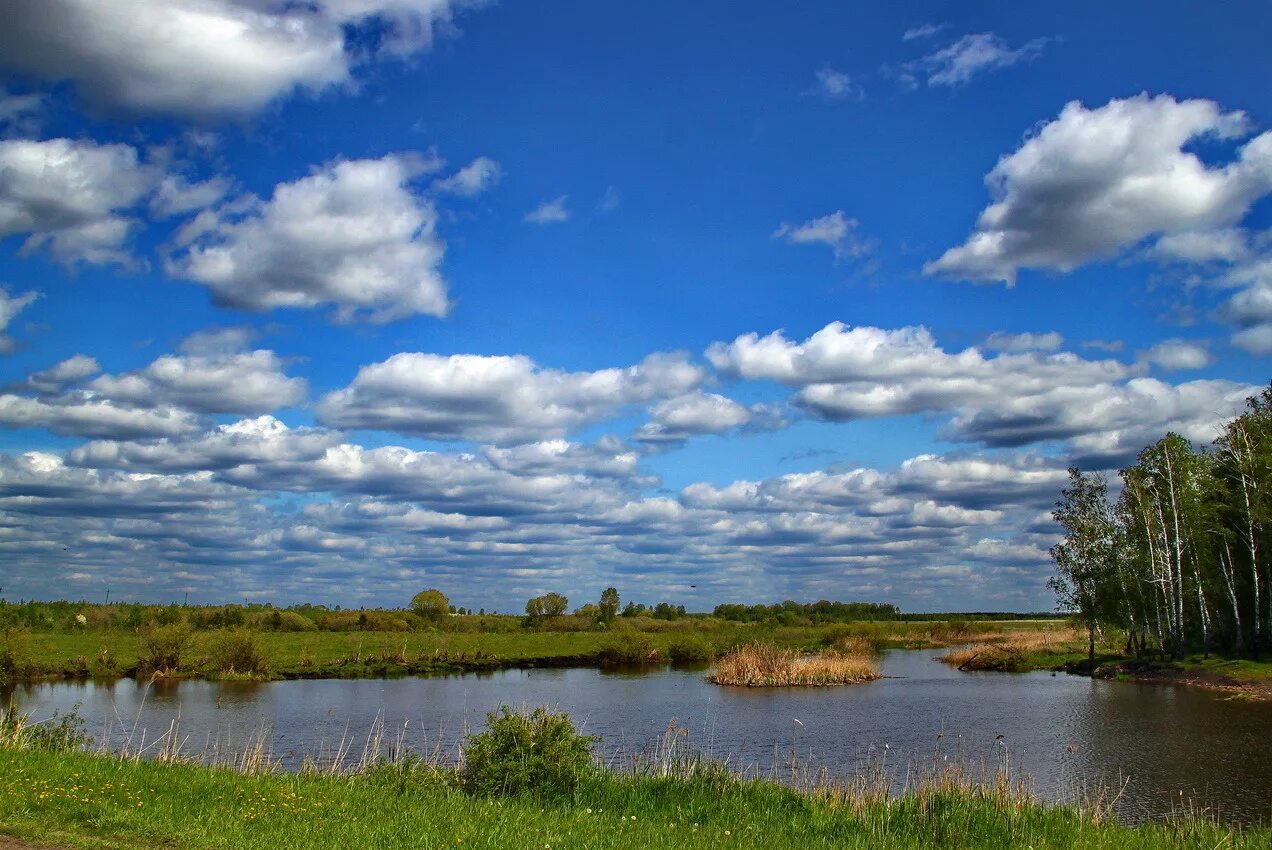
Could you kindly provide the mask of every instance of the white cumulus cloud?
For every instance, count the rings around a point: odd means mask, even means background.
[[[269,201],[251,199],[204,212],[178,234],[176,250],[167,263],[168,273],[207,285],[218,304],[259,311],[282,307],[309,308],[332,305],[339,322],[361,318],[381,323],[417,314],[444,316],[449,308],[446,287],[439,270],[445,246],[435,232],[436,212],[430,201],[411,189],[422,165],[411,155],[390,155],[380,159],[338,161],[316,169],[311,175],[276,186]]]
[[[53,81],[70,81],[92,101],[131,111],[174,113],[199,117],[252,112],[299,88],[313,92],[349,81],[355,62],[375,56],[364,50],[357,55],[346,46],[345,27],[376,23],[384,35],[379,53],[404,56],[430,45],[436,26],[450,21],[456,4],[446,0],[316,0],[300,3],[283,0],[12,0],[6,4],[5,26],[0,28],[0,64]]]
[[[1272,189],[1272,130],[1247,141],[1228,164],[1208,165],[1186,146],[1201,138],[1239,139],[1247,134],[1248,121],[1242,112],[1224,112],[1215,102],[1199,99],[1179,101],[1168,95],[1150,97],[1145,94],[1090,109],[1074,100],[1012,154],[1003,157],[985,179],[994,201],[981,214],[970,239],[925,266],[925,273],[982,281],[1014,282],[1020,268],[1050,269],[1065,272],[1091,260],[1109,257],[1147,238],[1223,228],[1242,219],[1253,203]],[[1163,250],[1180,250],[1181,242],[1167,242]]]

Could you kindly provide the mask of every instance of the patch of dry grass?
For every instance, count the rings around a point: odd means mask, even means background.
[[[972,645],[952,649],[939,658],[945,663],[966,670],[1020,671],[1033,668],[1029,655],[1071,652],[1080,647],[1083,636],[1079,629],[1065,628],[1053,630],[1019,630],[1007,631]]]
[[[780,648],[769,644],[753,643],[734,650],[721,657],[708,679],[715,684],[755,687],[817,686],[862,683],[877,679],[879,674],[871,656],[863,652],[850,653],[836,650],[831,650],[815,655],[805,655],[793,650]]]

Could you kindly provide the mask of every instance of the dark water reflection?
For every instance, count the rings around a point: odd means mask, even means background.
[[[13,694],[18,706],[41,717],[79,705],[92,733],[108,733],[117,744],[130,729],[135,742],[162,734],[177,716],[190,751],[216,741],[238,749],[256,729],[268,726],[275,754],[294,764],[300,754],[317,752],[348,736],[357,755],[377,715],[392,732],[406,724],[408,742],[415,748],[450,747],[498,705],[549,704],[569,712],[586,731],[603,737],[602,753],[634,752],[650,746],[673,718],[689,730],[692,742],[737,766],[761,770],[789,762],[793,742],[801,757],[842,776],[854,772],[865,759],[884,760],[902,772],[908,761],[931,757],[939,733],[941,750],[993,769],[1003,755],[1032,778],[1039,793],[1054,799],[1103,782],[1125,789],[1117,809],[1131,822],[1172,813],[1186,803],[1208,808],[1226,819],[1248,822],[1272,820],[1272,708],[1183,687],[1104,681],[1045,673],[1026,674],[960,673],[935,661],[935,652],[894,650],[884,657],[885,678],[870,685],[815,689],[736,689],[709,685],[700,671],[607,672],[589,669],[523,670],[442,678],[298,681],[257,684],[191,681],[143,686],[129,680],[106,685],[85,682],[46,684],[20,688]]]

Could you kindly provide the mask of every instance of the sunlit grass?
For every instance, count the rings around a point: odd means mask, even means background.
[[[720,657],[708,678],[715,684],[754,687],[820,686],[869,682],[879,677],[877,667],[871,656],[862,652],[851,653],[833,649],[810,655],[764,643],[751,643],[732,651]]]

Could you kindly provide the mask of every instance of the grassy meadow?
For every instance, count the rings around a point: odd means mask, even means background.
[[[500,794],[474,792],[460,766],[408,757],[392,763],[379,758],[347,771],[276,772],[268,763],[245,759],[242,769],[138,760],[35,743],[13,734],[0,748],[0,833],[67,848],[205,848],[323,850],[334,847],[403,848],[749,848],[1015,848],[1263,848],[1272,840],[1268,830],[1241,830],[1195,819],[1130,828],[1116,824],[1102,804],[1050,806],[1031,798],[1024,784],[996,774],[974,779],[957,767],[914,772],[904,790],[894,794],[884,774],[864,774],[856,781],[835,785],[810,782],[793,787],[764,779],[747,779],[682,753],[617,770],[586,766],[561,785],[523,787]],[[510,769],[498,754],[486,766],[497,771]],[[513,752],[515,766],[526,760]]]

